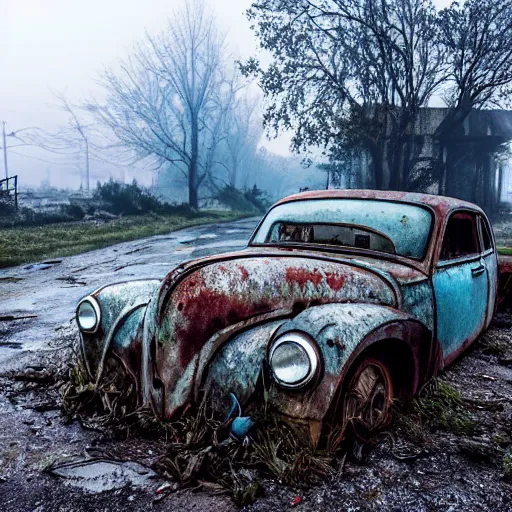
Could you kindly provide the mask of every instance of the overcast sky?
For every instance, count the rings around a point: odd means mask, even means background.
[[[8,132],[31,126],[54,129],[63,119],[51,106],[55,101],[51,91],[65,92],[69,100],[78,102],[98,93],[97,78],[104,66],[111,66],[131,52],[134,43],[144,37],[145,31],[156,33],[163,29],[175,8],[182,5],[182,0],[0,0],[0,121],[6,121]],[[255,53],[256,43],[244,13],[252,0],[209,0],[215,12],[220,29],[228,33],[228,43],[236,57],[243,58]],[[65,180],[58,175],[68,171],[68,167],[51,165],[28,157],[57,161],[58,157],[24,147],[12,149],[9,156],[10,174],[19,174],[24,181],[34,183],[46,178],[49,167],[52,173],[52,181],[77,186],[80,176]],[[281,138],[266,144],[273,152],[288,154],[288,137]],[[449,0],[436,0],[439,6],[448,5]],[[2,162],[0,175],[5,175]]]

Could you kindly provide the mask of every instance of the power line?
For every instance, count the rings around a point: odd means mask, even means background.
[[[51,161],[23,154],[13,150],[10,150],[10,153],[27,158],[40,161],[43,162],[56,165],[65,165],[70,166],[76,164],[72,164],[64,162],[59,162]]]

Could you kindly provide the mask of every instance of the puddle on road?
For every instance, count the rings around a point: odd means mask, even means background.
[[[249,231],[252,231],[252,228],[247,228],[245,229],[228,229],[224,232],[227,234],[231,234],[242,233]]]
[[[52,264],[36,263],[38,264],[33,264],[23,267],[23,269],[25,273],[38,271],[39,270],[46,270],[52,268],[53,266]]]
[[[54,466],[48,470],[49,473],[63,479],[65,484],[85,490],[94,493],[98,493],[121,489],[126,486],[137,488],[147,487],[149,485],[155,485],[156,473],[150,469],[134,462],[121,462],[105,460],[90,460],[63,464]]]

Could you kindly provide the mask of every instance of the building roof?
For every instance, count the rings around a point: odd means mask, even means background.
[[[481,210],[477,205],[459,199],[437,195],[407,192],[393,191],[366,190],[350,189],[340,190],[337,189],[333,190],[316,190],[303,192],[286,197],[277,202],[276,205],[288,202],[311,199],[335,199],[350,198],[354,199],[359,198],[380,200],[397,201],[412,204],[423,204],[431,207],[440,215],[445,215],[454,208],[459,207]]]
[[[474,109],[467,115],[459,129],[458,138],[479,138],[483,139],[492,138],[500,139],[501,143],[512,140],[512,111],[504,110],[480,110]],[[415,135],[434,135],[439,127],[447,117],[452,110],[448,108],[433,108],[429,107],[420,109],[414,128]]]

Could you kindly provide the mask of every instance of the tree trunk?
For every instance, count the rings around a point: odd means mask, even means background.
[[[191,155],[188,176],[189,200],[189,206],[194,209],[198,209],[198,171],[198,154],[199,142],[198,140],[199,136],[197,120],[193,118],[191,129]]]
[[[393,190],[405,190],[404,175],[404,142],[401,137],[397,138],[389,145],[390,154],[388,158],[390,170],[390,188]]]
[[[497,193],[496,193],[498,208],[501,202],[502,193],[503,175],[503,163],[500,161],[498,164],[498,174]]]
[[[371,183],[368,182],[369,188],[374,188],[378,190],[382,190],[385,189],[384,176],[384,154],[383,143],[377,143],[371,142],[367,144],[371,160],[371,173],[370,177]]]

